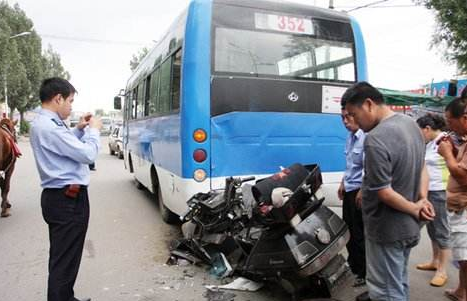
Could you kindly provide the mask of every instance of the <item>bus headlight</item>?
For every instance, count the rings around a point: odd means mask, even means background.
[[[197,182],[201,182],[205,180],[206,178],[206,174],[205,170],[201,169],[198,169],[194,171],[194,173],[193,177]]]

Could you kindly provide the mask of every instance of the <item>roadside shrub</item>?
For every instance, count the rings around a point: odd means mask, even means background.
[[[25,120],[21,120],[20,125],[20,133],[21,135],[28,134],[29,132],[30,126],[29,122]]]

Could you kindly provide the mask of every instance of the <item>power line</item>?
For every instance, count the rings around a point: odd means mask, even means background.
[[[381,1],[376,1],[362,6],[356,7],[352,9],[345,11],[348,12],[349,12],[357,10],[362,8],[366,8],[377,4],[383,3],[388,1],[390,0],[379,0]]]
[[[66,40],[78,42],[94,43],[105,44],[115,44],[132,45],[136,45],[140,46],[142,45],[146,45],[149,43],[137,42],[126,41],[108,40],[98,39],[88,38],[76,37],[47,34],[40,34],[40,36],[53,39]]]
[[[398,8],[415,7],[419,7],[419,5],[413,4],[407,4],[403,5],[403,4],[401,5],[378,5],[367,7],[365,8]],[[353,6],[337,6],[334,8],[353,8]]]

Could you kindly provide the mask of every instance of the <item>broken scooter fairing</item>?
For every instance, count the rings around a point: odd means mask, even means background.
[[[225,190],[214,190],[207,193],[198,193],[188,200],[188,210],[182,217],[184,238],[175,242],[171,251],[172,256],[184,258],[192,262],[201,261],[212,266],[211,273],[219,277],[224,277],[233,273],[257,280],[272,280],[281,283],[284,288],[294,295],[304,291],[320,297],[329,297],[331,288],[348,269],[344,259],[338,254],[345,246],[350,235],[344,221],[323,204],[324,198],[320,190],[322,179],[318,165],[307,165],[295,164],[270,177],[257,181],[255,185],[245,184],[255,178],[226,178]]]

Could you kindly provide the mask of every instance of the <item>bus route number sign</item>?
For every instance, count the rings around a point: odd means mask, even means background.
[[[270,30],[300,34],[313,35],[313,29],[312,20],[300,17],[289,16],[285,15],[277,15],[271,14],[255,13],[255,26],[257,29]]]

